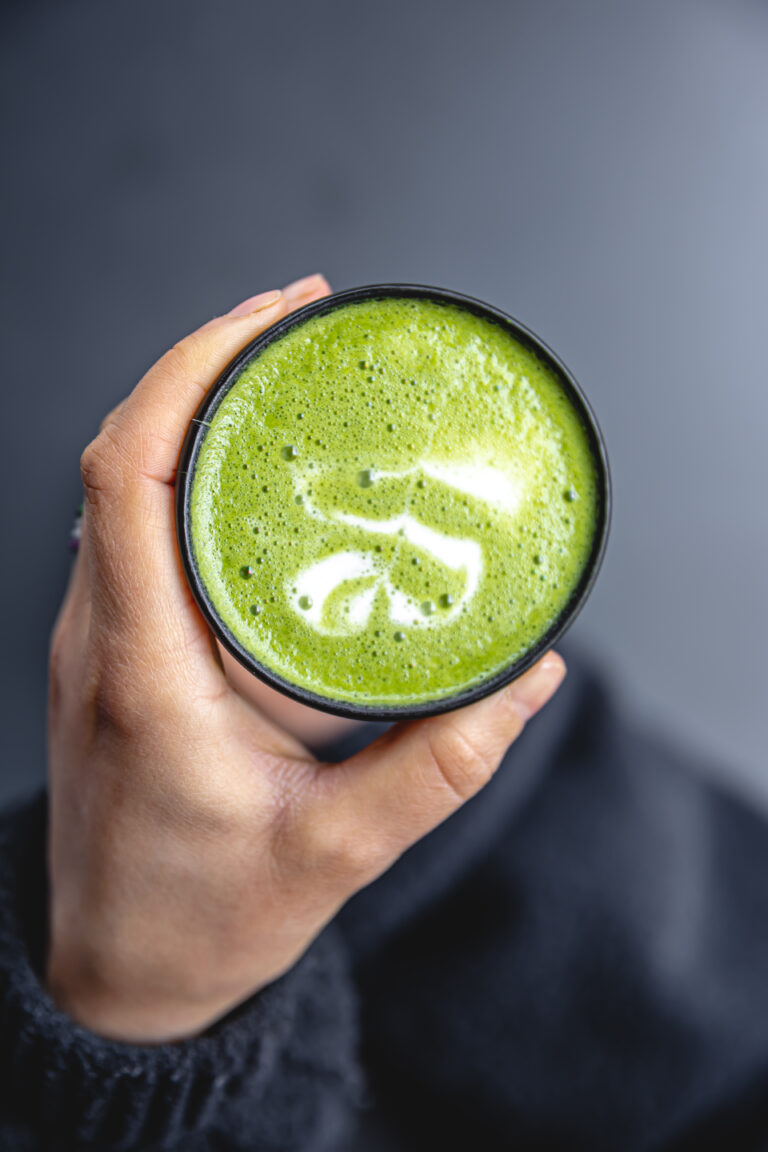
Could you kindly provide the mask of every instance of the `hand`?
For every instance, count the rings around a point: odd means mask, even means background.
[[[105,1036],[131,1042],[167,1041],[195,1034],[291,967],[344,902],[484,785],[525,722],[553,693],[565,672],[561,659],[552,652],[508,689],[458,712],[395,727],[361,753],[336,766],[320,764],[296,738],[238,695],[226,681],[215,643],[187,587],[175,542],[173,482],[182,438],[201,398],[220,371],[245,344],[292,309],[329,292],[323,277],[311,277],[279,293],[264,293],[202,327],[166,353],[107,419],[82,458],[85,510],[81,549],[52,638],[50,669],[50,839],[51,913],[48,982],[54,1000],[78,1022]]]

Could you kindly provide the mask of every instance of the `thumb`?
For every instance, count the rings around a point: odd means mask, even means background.
[[[336,858],[348,856],[350,867],[368,881],[386,869],[403,851],[443,821],[490,780],[510,744],[516,740],[527,722],[554,694],[567,672],[563,659],[552,650],[515,682],[492,696],[452,713],[394,727],[356,756],[319,776],[323,791],[322,814],[315,809],[313,820],[322,822],[324,842],[339,849]]]

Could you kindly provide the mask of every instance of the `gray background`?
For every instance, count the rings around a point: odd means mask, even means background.
[[[102,416],[166,347],[187,330],[253,293],[320,269],[339,287],[392,279],[439,284],[485,298],[519,317],[563,355],[593,400],[610,447],[616,491],[614,530],[605,569],[573,636],[598,655],[632,712],[664,729],[736,785],[768,801],[766,675],[768,556],[768,394],[765,358],[768,294],[768,10],[749,0],[645,0],[644,4],[574,0],[282,3],[74,0],[7,4],[2,8],[3,203],[2,226],[4,609],[2,797],[26,791],[42,777],[46,642],[67,570],[66,533],[79,493],[77,458]]]

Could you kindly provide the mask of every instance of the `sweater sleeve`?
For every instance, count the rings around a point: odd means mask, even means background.
[[[245,1149],[318,1151],[336,1148],[360,1093],[360,1075],[355,1061],[356,1009],[340,935],[331,927],[318,938],[293,969],[199,1037],[175,1044],[136,1046],[108,1041],[77,1025],[55,1007],[39,978],[46,946],[47,888],[45,859],[46,802],[43,796],[0,817],[0,1146],[25,1152],[81,1149],[124,1150],[182,1149],[186,1152]]]
[[[573,1150],[596,1152],[766,1152],[768,1141],[768,829],[764,814],[730,796],[685,755],[628,724],[599,679],[569,660],[569,677],[553,702],[527,729],[487,788],[404,856],[372,887],[359,893],[338,918],[356,962],[365,1064],[372,1096],[392,1127],[397,1149],[450,1148]]]

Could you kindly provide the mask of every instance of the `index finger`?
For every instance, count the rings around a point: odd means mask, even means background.
[[[290,290],[264,293],[245,302],[229,314],[214,319],[174,346],[151,368],[82,455],[81,469],[89,523],[89,556],[94,611],[100,608],[109,616],[111,630],[125,626],[133,631],[145,629],[154,649],[165,639],[177,645],[181,641],[197,646],[208,631],[194,605],[181,570],[175,543],[172,483],[183,438],[197,407],[214,380],[243,346],[290,311],[331,291],[322,276],[310,279],[298,299]]]

